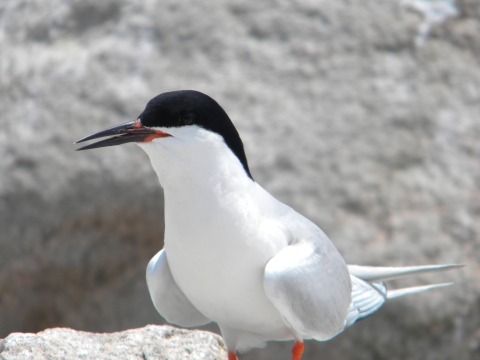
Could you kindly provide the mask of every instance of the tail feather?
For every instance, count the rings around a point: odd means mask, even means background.
[[[445,283],[422,286],[411,287],[388,291],[383,281],[410,275],[443,271],[460,268],[466,265],[452,265],[437,265],[406,267],[372,267],[366,266],[348,265],[352,283],[352,299],[345,322],[344,328],[351,326],[357,321],[369,316],[378,310],[384,304],[386,300],[401,297],[410,294],[418,293],[452,285],[454,283]]]
[[[406,276],[417,274],[445,271],[462,267],[466,265],[448,264],[450,265],[434,265],[422,266],[400,267],[374,267],[368,266],[348,265],[348,269],[350,274],[365,281],[371,282],[384,281]]]
[[[418,293],[435,289],[450,286],[454,284],[452,283],[443,283],[439,284],[436,284],[424,286],[419,286],[404,288],[393,290],[388,290],[386,296],[387,299],[391,299],[411,294]]]

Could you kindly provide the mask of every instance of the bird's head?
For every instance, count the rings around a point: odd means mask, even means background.
[[[208,136],[202,136],[211,133],[216,134],[215,138],[221,137],[226,145],[236,156],[243,166],[247,174],[251,178],[242,142],[237,131],[229,117],[219,104],[210,97],[197,91],[184,90],[164,93],[155,97],[148,102],[144,110],[135,120],[109,128],[85,137],[76,142],[79,143],[103,137],[108,138],[80,148],[76,150],[85,150],[134,142],[147,149],[151,146],[158,146],[167,145],[167,141],[175,141],[176,146],[183,147],[183,151],[196,151],[195,147],[185,146],[191,143],[201,141],[208,141]]]

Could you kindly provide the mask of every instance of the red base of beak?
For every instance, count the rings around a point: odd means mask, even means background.
[[[130,142],[150,142],[156,138],[168,137],[172,136],[170,134],[157,130],[144,127],[141,123],[140,119],[110,128],[85,137],[75,143],[78,143],[102,137],[113,136],[113,137],[79,148],[77,151],[81,150],[85,150],[103,147],[119,145]]]

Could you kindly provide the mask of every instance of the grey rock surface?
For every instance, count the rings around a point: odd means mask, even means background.
[[[167,326],[155,326],[151,325],[143,328],[114,333],[103,334],[83,332],[65,328],[48,329],[37,334],[25,333],[13,333],[5,339],[0,341],[0,359],[5,360],[58,360],[62,359],[123,360],[127,359],[152,360],[184,359],[193,360],[226,360],[227,356],[224,344],[220,336],[204,331],[189,331]]]
[[[480,359],[480,141],[480,8],[477,0],[457,0],[459,15],[434,28],[422,49],[414,47],[421,17],[395,1],[246,1],[36,0],[0,1],[0,338],[12,332],[36,332],[55,325],[90,331],[116,331],[162,321],[151,304],[143,277],[148,260],[162,247],[163,207],[161,190],[146,156],[134,144],[75,154],[72,142],[95,131],[135,118],[149,99],[160,92],[177,89],[195,89],[211,95],[228,111],[244,141],[253,177],[272,194],[316,222],[329,235],[349,263],[376,265],[405,265],[451,263],[467,263],[465,270],[396,282],[393,286],[453,281],[457,284],[448,289],[392,301],[373,317],[359,323],[329,343],[307,343],[305,359]],[[245,355],[244,359],[289,359],[289,343],[278,343]]]

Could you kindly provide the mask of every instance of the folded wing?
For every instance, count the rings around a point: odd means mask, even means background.
[[[200,326],[212,321],[197,310],[187,298],[175,282],[170,271],[165,250],[163,248],[156,256],[152,258],[147,267],[147,271],[146,275],[148,288],[154,305],[157,310],[168,322],[185,327]]]
[[[266,264],[264,276],[264,288],[267,296],[278,310],[285,322],[300,338],[314,338],[318,340],[328,340],[343,330],[346,317],[351,300],[351,283],[347,268],[343,259],[331,243],[324,243],[322,247],[317,246],[313,243],[305,241],[298,241],[282,250]]]
[[[368,283],[352,275],[351,274],[352,286],[352,301],[348,310],[348,314],[345,321],[345,328],[351,326],[357,321],[370,315],[377,311],[385,302],[387,297],[387,291],[386,286],[382,283]]]

